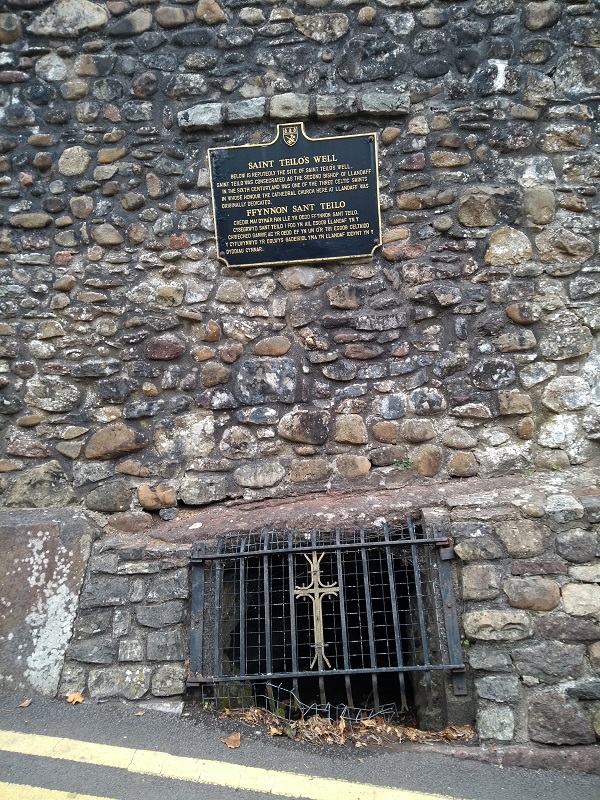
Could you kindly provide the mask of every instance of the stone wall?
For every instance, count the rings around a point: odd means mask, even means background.
[[[596,21],[591,3],[484,1],[454,4],[407,0],[381,0],[371,6],[353,2],[286,4],[112,2],[11,0],[1,19],[0,122],[2,312],[0,358],[6,459],[2,460],[4,501],[8,507],[83,505],[103,514],[141,508],[174,516],[176,506],[349,487],[380,486],[536,469],[558,469],[592,460],[598,432],[598,359],[591,349],[599,323],[597,184],[600,166],[593,120],[600,86]],[[300,265],[274,269],[227,270],[216,261],[206,159],[207,146],[269,141],[276,121],[305,119],[310,136],[379,131],[384,246],[372,260],[323,267]]]
[[[578,0],[433,2],[426,0],[354,0],[149,2],[141,0],[8,0],[0,18],[0,395],[3,414],[0,490],[4,508],[82,509],[105,535],[97,542],[69,664],[71,679],[102,697],[121,681],[119,670],[141,669],[134,694],[180,686],[185,597],[151,598],[154,583],[182,592],[183,554],[113,544],[116,533],[138,534],[188,508],[337,492],[456,491],[470,476],[488,480],[492,489],[506,475],[548,480],[597,465],[600,428],[599,358],[593,340],[600,326],[597,186],[600,175],[597,126],[600,74],[598,18],[593,3]],[[494,669],[477,674],[483,730],[525,738],[528,699],[547,709],[559,698],[589,723],[594,703],[567,683],[590,674],[598,654],[583,643],[596,631],[595,523],[578,499],[572,516],[559,521],[546,509],[547,499],[523,521],[517,543],[502,526],[487,530],[486,504],[464,513],[449,509],[463,553],[467,638],[504,630],[524,636],[524,644],[476,644],[470,652]],[[216,257],[206,155],[208,147],[271,141],[277,121],[302,121],[310,137],[378,132],[384,246],[369,260],[242,270],[226,270]],[[537,619],[583,619],[579,641],[564,641],[577,624],[543,633]],[[555,684],[540,677],[551,648],[564,667]],[[163,630],[146,623],[164,601],[173,612]],[[585,495],[597,493],[597,479],[588,476]],[[483,550],[470,555],[470,540],[483,540]],[[551,610],[513,604],[554,602]],[[480,608],[509,618],[477,617]],[[162,658],[170,641],[177,660]]]
[[[94,699],[118,698],[132,700],[148,697],[165,697],[184,694],[189,636],[189,562],[192,548],[185,545],[175,545],[142,537],[108,537],[96,542],[88,566],[88,574],[80,597],[79,611],[68,650],[59,689],[61,695],[77,690]]]
[[[332,499],[326,513],[317,499],[295,507],[296,525],[323,526],[331,516],[338,522],[359,520],[378,502],[386,506],[388,520],[402,520],[418,503],[437,503],[423,508],[424,525],[445,524],[455,542],[456,594],[461,613],[464,655],[468,670],[470,700],[453,696],[450,683],[434,676],[434,700],[419,707],[419,717],[427,727],[475,721],[481,739],[561,745],[592,744],[600,734],[600,583],[599,546],[600,500],[596,473],[584,470],[525,481],[470,481],[448,490],[442,503],[429,491],[396,490],[364,499],[363,505],[351,496]],[[120,698],[134,700],[180,695],[184,687],[189,634],[189,557],[193,540],[213,538],[210,513],[197,512],[177,527],[164,522],[149,534],[125,535],[111,531],[95,544],[80,602],[80,608],[62,677],[60,692],[79,691],[95,699]],[[273,507],[269,526],[283,527],[290,518],[289,509]],[[221,533],[236,529],[235,511],[218,526]]]

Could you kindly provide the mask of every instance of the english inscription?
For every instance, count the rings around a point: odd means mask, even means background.
[[[278,125],[277,138],[269,144],[210,149],[209,158],[219,259],[231,266],[244,267],[351,258],[370,256],[381,242],[378,185],[376,139],[374,134],[312,139],[305,135],[302,123]]]

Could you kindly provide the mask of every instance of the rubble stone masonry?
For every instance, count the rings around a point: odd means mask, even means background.
[[[600,325],[598,102],[600,98],[599,18],[597,4],[583,0],[372,0],[174,0],[169,3],[138,0],[5,0],[0,15],[0,501],[6,509],[83,510],[96,533],[61,685],[99,698],[181,694],[187,653],[189,531],[177,539],[178,514],[220,512],[227,521],[252,502],[251,528],[263,525],[261,508],[296,497],[345,497],[347,508],[368,496],[373,518],[431,508],[445,519],[455,540],[465,646],[481,738],[556,744],[592,743],[600,733],[600,608],[598,442],[600,435],[600,358],[594,342]],[[377,132],[383,245],[370,259],[229,270],[217,260],[206,149],[272,141],[278,123],[303,121],[309,137]]]

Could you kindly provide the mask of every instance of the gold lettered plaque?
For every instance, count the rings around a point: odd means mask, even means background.
[[[376,134],[364,134],[312,139],[305,134],[303,123],[278,124],[275,140],[265,144],[217,148],[208,151],[218,252],[219,259],[231,267],[249,267],[354,258],[370,256],[381,243],[381,226],[379,202]]]

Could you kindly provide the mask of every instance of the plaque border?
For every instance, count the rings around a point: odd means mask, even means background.
[[[277,123],[277,131],[275,136],[271,141],[245,145],[233,145],[226,147],[208,148],[207,153],[209,173],[213,221],[215,229],[215,240],[217,252],[217,260],[224,264],[230,269],[247,269],[270,266],[278,266],[302,263],[318,263],[334,261],[343,261],[357,259],[372,258],[376,250],[383,245],[379,182],[378,143],[377,132],[356,134],[340,135],[328,137],[312,137],[307,135],[304,126],[304,122],[291,122]],[[379,240],[369,252],[350,256],[334,256],[319,258],[306,258],[288,259],[281,261],[254,262],[247,264],[240,264],[230,265],[227,260],[219,255],[219,243],[216,206],[213,188],[212,154],[218,150],[248,149],[269,146],[277,142],[282,134],[281,128],[298,126],[303,137],[311,142],[330,141],[341,139],[372,137],[374,148],[375,182],[377,205],[377,216],[379,227]]]

